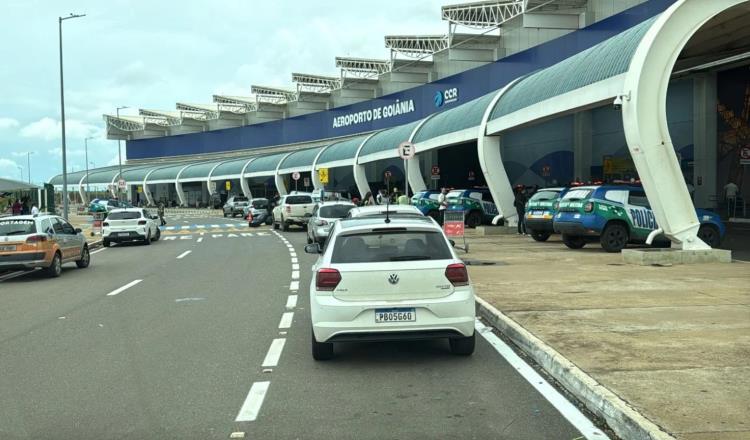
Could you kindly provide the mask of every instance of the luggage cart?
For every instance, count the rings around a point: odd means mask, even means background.
[[[457,209],[450,209],[453,207],[448,207],[450,208],[443,211],[443,231],[449,239],[454,238],[461,238],[463,242],[463,248],[458,247],[468,253],[469,251],[469,247],[466,241],[464,232],[465,230],[465,211],[460,207]]]

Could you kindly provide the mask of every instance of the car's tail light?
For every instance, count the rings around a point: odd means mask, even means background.
[[[109,226],[109,223],[108,222],[104,222],[101,224],[105,227]]]
[[[445,271],[445,275],[448,280],[455,286],[463,286],[469,284],[469,280],[468,273],[464,264],[460,263],[456,263],[448,265]]]
[[[339,271],[335,269],[329,268],[322,268],[324,269],[319,269],[316,275],[316,286],[317,290],[324,291],[333,291],[337,286],[341,280],[341,276]]]
[[[48,239],[47,235],[39,234],[37,235],[33,235],[27,238],[26,241],[27,244],[36,244],[38,243],[47,241]]]
[[[139,222],[138,220],[138,225],[146,225],[147,223],[147,221],[145,220],[140,220]]]
[[[593,202],[587,202],[584,206],[584,212],[586,212],[588,213],[593,211],[594,207],[594,206]]]
[[[321,226],[328,225],[328,221],[320,219],[316,221],[316,225],[318,226]]]

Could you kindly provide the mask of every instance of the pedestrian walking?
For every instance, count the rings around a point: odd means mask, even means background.
[[[448,206],[447,195],[447,188],[442,188],[440,193],[438,197],[439,213],[439,219],[441,226],[444,222],[445,212]]]
[[[737,194],[739,190],[738,186],[730,180],[724,187],[725,194],[725,198],[727,209],[727,213],[728,217],[733,217],[736,209],[736,202]]]
[[[31,214],[31,215],[35,216],[39,214],[39,210],[35,203],[33,205],[32,203]]]
[[[165,207],[163,202],[160,202],[158,206],[157,211],[160,221],[160,225],[162,226],[166,225],[166,222],[164,218],[165,212]]]
[[[372,192],[368,191],[365,195],[362,201],[362,205],[367,206],[371,206],[375,204],[375,201],[373,197]]]
[[[521,184],[516,187],[514,205],[516,209],[518,218],[518,235],[527,235],[526,227],[525,222],[525,206],[527,201],[526,197],[524,193],[524,188]]]
[[[12,206],[12,213],[14,216],[21,215],[22,210],[22,206],[19,200],[17,199],[16,199]]]

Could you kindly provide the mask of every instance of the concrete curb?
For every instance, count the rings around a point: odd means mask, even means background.
[[[675,438],[647,418],[625,401],[591,377],[566,358],[503,313],[481,298],[476,298],[478,315],[510,339],[588,408],[592,412],[606,421],[611,429],[619,436],[628,440],[675,440]]]

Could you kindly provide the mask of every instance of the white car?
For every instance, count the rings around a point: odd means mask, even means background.
[[[277,206],[272,210],[274,230],[280,228],[284,231],[288,231],[291,225],[298,225],[306,228],[310,217],[315,206],[315,203],[309,193],[293,192],[289,194],[282,196],[279,201]]]
[[[112,243],[141,241],[148,246],[152,241],[156,241],[160,239],[159,219],[158,215],[152,213],[146,209],[140,208],[129,208],[125,209],[118,209],[111,211],[102,225],[102,241],[104,247],[108,247]]]
[[[307,235],[307,243],[317,242],[323,244],[327,238],[334,222],[339,219],[346,217],[349,211],[357,206],[348,201],[336,201],[334,202],[323,202],[316,205],[308,222]]]
[[[412,205],[406,205],[391,204],[387,205],[373,205],[354,208],[348,214],[347,218],[355,218],[369,216],[385,216],[387,211],[390,215],[395,214],[400,216],[407,215],[413,215],[419,217],[424,217],[423,213],[416,207]]]
[[[465,265],[457,257],[442,230],[430,217],[395,217],[387,224],[382,217],[338,220],[334,225],[324,250],[316,243],[306,245],[305,252],[321,254],[313,267],[314,274],[310,287],[310,305],[312,325],[312,356],[318,361],[333,357],[334,342],[448,338],[453,354],[472,355],[475,344],[475,296]]]

